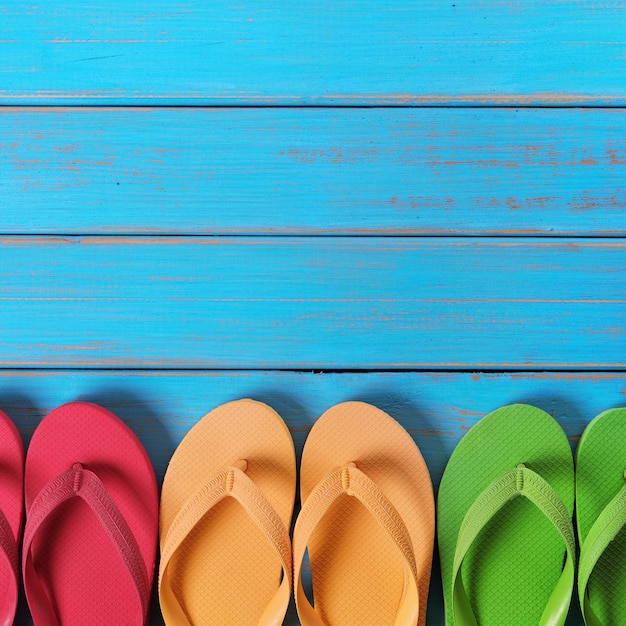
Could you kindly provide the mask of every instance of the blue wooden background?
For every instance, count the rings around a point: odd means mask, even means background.
[[[626,404],[626,112],[626,5],[622,2],[587,0],[322,1],[204,2],[44,0],[36,4],[17,1],[0,7],[0,406],[17,422],[26,444],[41,417],[58,404],[77,399],[97,402],[117,413],[142,438],[161,480],[173,449],[196,420],[219,403],[246,396],[266,401],[281,413],[292,430],[298,453],[314,420],[333,403],[354,399],[369,401],[389,412],[411,432],[426,458],[436,487],[455,444],[482,415],[508,402],[531,402],[556,416],[574,445],[585,426],[600,410]],[[440,582],[435,569],[427,624],[443,625]],[[575,602],[569,624],[583,624]],[[151,624],[163,624],[155,603]],[[30,623],[23,605],[17,623]],[[298,624],[292,609],[286,623]]]
[[[2,8],[0,27],[0,53],[7,61],[0,95],[6,102],[49,104],[153,103],[160,104],[360,104],[437,104],[466,103],[495,104],[625,104],[626,65],[624,27],[625,4],[620,0],[401,0],[390,2],[375,0],[310,1],[252,0],[245,2],[186,0],[94,1],[87,5],[79,0],[30,2],[14,0]]]

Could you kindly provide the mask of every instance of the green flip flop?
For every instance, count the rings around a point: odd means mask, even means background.
[[[576,515],[579,539],[581,546],[578,579],[579,598],[585,621],[588,626],[626,625],[626,408],[618,408],[603,412],[588,425],[581,438],[576,453]]]
[[[439,545],[447,626],[560,626],[565,622],[574,584],[575,543],[572,524],[574,497],[574,470],[571,450],[564,432],[551,416],[539,409],[525,405],[511,405],[499,409],[486,416],[465,435],[452,455],[442,478],[438,500]]]

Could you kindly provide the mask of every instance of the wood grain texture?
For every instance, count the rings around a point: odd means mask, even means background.
[[[242,3],[193,1],[173,3],[160,0],[78,2],[45,0],[35,4],[21,1],[10,2],[0,12],[0,102],[19,104],[99,103],[212,104],[507,104],[626,104],[626,41],[623,27],[626,10],[624,3],[604,0],[535,0],[531,2],[484,0],[415,3],[411,0],[383,3],[373,0],[313,3],[299,0],[286,4],[278,0]]]
[[[86,109],[0,109],[0,233],[321,234],[523,234],[626,235],[626,142],[622,132],[626,118],[626,110],[488,109]]]
[[[587,239],[548,241],[540,239],[340,238],[272,238],[88,237],[80,238],[6,237],[0,241],[0,299],[3,333],[0,348],[0,366],[47,366],[331,369],[494,368],[624,368],[624,315],[626,300],[626,241]]]
[[[389,413],[408,429],[423,453],[434,482],[438,484],[448,458],[463,434],[485,414],[502,405],[517,402],[531,403],[554,415],[575,445],[586,424],[602,410],[626,403],[626,373],[609,374],[588,372],[519,374],[403,373],[320,374],[285,372],[229,372],[213,373],[171,372],[28,372],[0,371],[0,407],[14,420],[27,443],[40,420],[53,408],[68,401],[79,400],[96,402],[113,411],[136,432],[148,451],[161,481],[170,457],[183,436],[207,411],[224,402],[244,397],[251,397],[268,403],[280,413],[290,427],[299,457],[307,434],[317,417],[333,404],[348,400],[361,400],[373,403]],[[435,569],[431,590],[428,621],[429,626],[443,626],[440,581]],[[573,606],[568,624],[582,626],[583,622],[577,608]],[[155,601],[150,624],[163,624]],[[29,623],[24,607],[15,623],[19,626]],[[292,611],[285,622],[287,626],[299,624]]]

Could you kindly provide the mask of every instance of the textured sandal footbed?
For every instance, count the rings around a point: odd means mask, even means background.
[[[24,450],[20,435],[16,427],[10,419],[4,412],[0,411],[0,508],[11,528],[15,541],[19,547],[22,532],[23,514],[23,486],[24,464]],[[14,574],[3,560],[0,569],[0,597],[4,597],[6,589]]]
[[[155,566],[158,522],[158,493],[154,471],[145,449],[131,430],[113,414],[101,407],[90,403],[77,402],[61,406],[47,415],[35,430],[27,453],[25,471],[25,502],[27,511],[40,490],[57,476],[69,470],[77,462],[97,474],[125,519],[136,540],[144,561],[149,580],[153,578]],[[33,544],[35,566],[52,599],[61,623],[65,626],[103,625],[136,623],[138,600],[131,578],[118,553],[91,510],[81,499],[75,498],[65,503],[52,515],[39,532]]]
[[[187,538],[170,563],[172,586],[175,596],[192,623],[256,625],[279,585],[282,572],[281,564],[275,552],[256,525],[247,515],[239,503],[227,497],[204,516],[201,522]],[[289,430],[281,418],[271,407],[256,401],[245,399],[221,405],[203,417],[182,440],[169,463],[162,488],[160,527],[161,548],[168,529],[188,498],[222,468],[230,466],[243,459],[247,461],[246,474],[264,494],[288,530],[293,512],[296,484],[296,467],[294,446]]]
[[[573,513],[574,491],[574,473],[571,449],[563,430],[551,416],[537,408],[525,405],[511,405],[497,410],[484,417],[465,435],[450,458],[441,482],[438,499],[438,537],[441,562],[446,624],[453,626],[451,582],[454,553],[460,525],[470,505],[494,479],[521,463],[542,476],[558,494],[569,512]],[[565,549],[563,541],[552,525],[533,504],[524,498],[515,498],[501,510],[481,533],[465,558],[462,574],[474,613],[481,626],[527,626],[538,622],[562,571]]]
[[[340,466],[352,462],[378,486],[398,511],[410,534],[416,558],[419,583],[420,613],[419,625],[424,625],[434,540],[434,500],[431,480],[423,458],[412,438],[400,424],[378,408],[362,402],[348,402],[334,406],[316,421],[305,443],[301,466],[301,497],[303,502],[319,481]],[[309,546],[314,606],[326,623],[353,626],[392,624],[399,605],[403,586],[401,558],[386,533],[357,500],[344,495],[329,511],[313,533]]]
[[[626,468],[626,407],[606,411],[595,418],[586,428],[579,442],[576,453],[576,518],[579,540],[582,545],[596,519],[606,506],[624,485],[624,472]],[[626,529],[622,529],[609,545],[595,566],[588,583],[588,590],[591,607],[601,623],[608,626],[626,623]]]

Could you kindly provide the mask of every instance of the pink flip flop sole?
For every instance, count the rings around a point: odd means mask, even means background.
[[[27,519],[24,535],[23,572],[26,595],[35,625],[83,625],[141,624],[147,621],[149,600],[155,565],[158,519],[158,493],[154,472],[146,451],[132,431],[112,413],[94,404],[76,402],[59,407],[46,416],[36,430],[27,453],[24,482]]]
[[[0,411],[0,600],[0,626],[10,626],[13,622],[16,609],[19,572],[18,549],[21,540],[23,516],[24,449],[20,435],[16,427],[6,414]]]

